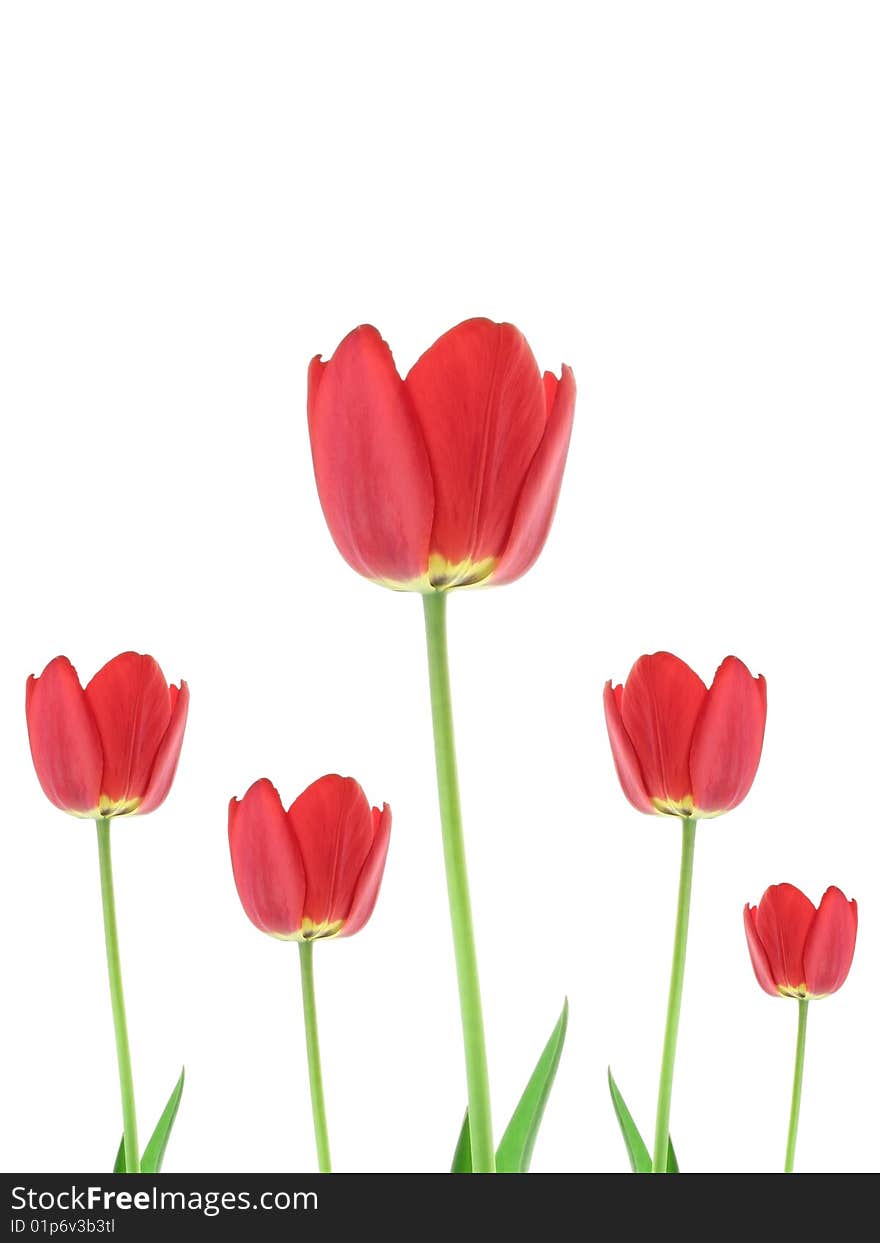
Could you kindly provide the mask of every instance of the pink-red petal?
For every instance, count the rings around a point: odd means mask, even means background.
[[[414,405],[430,459],[435,505],[430,550],[452,564],[500,557],[508,543],[518,500],[532,460],[543,438],[547,419],[545,393],[538,367],[525,339],[514,326],[473,318],[448,331],[421,356],[406,377],[406,387]]]
[[[857,903],[849,901],[839,889],[832,886],[825,892],[807,935],[803,953],[805,980],[808,992],[815,996],[827,995],[838,990],[847,978],[853,960],[858,922]]]
[[[695,727],[690,753],[690,770],[693,794],[698,808],[703,811],[727,811],[738,805],[745,797],[752,785],[761,755],[766,718],[766,684],[763,677],[753,677],[743,662],[730,655],[723,661],[716,674]]]
[[[763,945],[757,932],[756,921],[758,908],[746,905],[743,912],[746,937],[751,961],[755,975],[761,987],[772,996],[780,995]]]
[[[299,846],[306,877],[304,916],[316,925],[337,923],[348,917],[357,883],[372,845],[373,827],[371,808],[360,786],[353,779],[331,774],[318,779],[299,796],[289,810],[288,817]]]
[[[796,990],[805,984],[804,959],[804,946],[816,912],[812,902],[795,886],[785,883],[768,887],[760,902],[755,920],[755,929],[765,952],[770,972],[777,986]]]
[[[382,809],[372,808],[373,841],[355,888],[350,911],[340,935],[349,936],[359,931],[368,921],[375,907],[383,875],[389,845],[391,825],[391,810],[387,803]]]
[[[603,698],[606,722],[616,771],[624,794],[634,807],[645,813],[652,813],[656,810],[645,787],[637,756],[622,721],[620,709],[623,686],[613,688],[610,679],[605,686]]]
[[[435,501],[427,451],[404,384],[397,372],[390,350],[374,327],[361,326],[346,337],[326,364],[316,357],[309,369],[308,421],[316,483],[327,524],[341,554],[355,570],[368,577],[401,584],[426,574]]]
[[[233,798],[229,805],[229,844],[236,887],[245,912],[258,929],[273,935],[289,938],[297,933],[302,925],[305,890],[305,875],[298,845],[277,791],[267,779],[261,779],[252,785],[241,801]]]
[[[695,724],[703,707],[707,691],[701,679],[685,662],[666,651],[640,657],[633,667],[624,685],[620,703],[621,719],[638,758],[646,791],[653,798],[678,803],[692,794],[689,759]]]
[[[574,415],[576,390],[573,372],[564,365],[560,382],[550,373],[545,374],[544,383],[548,415],[545,433],[532,461],[517,505],[511,533],[499,566],[492,578],[493,583],[500,585],[515,580],[530,568],[540,553],[548,536],[556,508],[568,451]]]
[[[66,657],[60,656],[49,663],[39,678],[29,677],[26,690],[26,714],[30,746],[36,772],[43,790],[52,803],[63,810],[83,814],[95,814],[101,790],[103,757],[99,732],[74,668]]]
[[[84,692],[100,733],[104,762],[101,790],[102,797],[115,802],[143,798],[160,745],[170,722],[171,706],[168,685],[157,662],[150,656],[127,652],[112,659],[91,679]]]
[[[186,682],[182,681],[179,689],[172,684],[169,688],[171,711],[170,721],[158,751],[144,798],[138,808],[138,812],[144,814],[156,809],[167,797],[177,768],[187,719],[189,702],[189,690]]]

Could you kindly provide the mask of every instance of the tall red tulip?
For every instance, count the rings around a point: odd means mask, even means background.
[[[360,326],[345,338],[327,363],[316,356],[309,369],[308,417],[316,481],[327,524],[343,557],[362,575],[397,589],[427,592],[486,582],[506,583],[525,573],[540,554],[551,524],[562,479],[574,414],[575,386],[572,370],[563,365],[560,379],[548,372],[542,377],[524,336],[512,325],[476,318],[453,327],[423,354],[403,380],[398,373],[389,348],[374,327]]]
[[[763,676],[753,677],[741,661],[731,655],[722,662],[709,689],[685,662],[664,651],[638,658],[623,686],[606,683],[604,695],[605,715],[617,773],[626,798],[640,811],[690,818],[714,817],[739,805],[753,784],[762,749],[766,715],[766,684]]]
[[[769,886],[756,908],[746,904],[743,914],[748,948],[754,972],[760,986],[770,995],[794,998],[798,1003],[797,1040],[784,1171],[791,1174],[794,1166],[801,1102],[809,1002],[837,992],[848,976],[854,955],[858,921],[857,903],[832,886],[826,890],[817,909],[802,891],[789,883]]]
[[[682,829],[681,860],[672,963],[656,1113],[652,1170],[660,1174],[669,1172],[669,1133],[673,1080],[686,959],[697,819],[722,814],[740,803],[751,787],[761,755],[766,715],[766,687],[763,677],[753,677],[743,663],[731,655],[722,662],[709,689],[685,662],[665,651],[639,657],[624,684],[615,687],[610,680],[604,688],[605,716],[616,769],[624,794],[639,811],[680,817]]]
[[[27,683],[26,712],[31,751],[37,775],[45,794],[56,806],[76,816],[100,819],[152,811],[166,799],[177,767],[187,716],[189,697],[188,684],[168,685],[157,662],[151,657],[127,651],[108,662],[83,689],[73,666],[64,655],[52,660],[39,677],[30,676]]]
[[[364,926],[374,909],[384,869],[391,826],[391,808],[371,808],[360,786],[352,779],[328,774],[310,785],[285,812],[276,788],[265,778],[254,783],[240,801],[234,797],[229,804],[229,841],[235,882],[244,910],[257,928],[281,939],[304,941],[354,934]]]
[[[314,357],[309,370],[308,420],[316,482],[328,529],[344,558],[362,575],[392,588],[423,593],[440,813],[465,1057],[472,1172],[494,1172],[495,1162],[486,1050],[453,739],[445,615],[447,591],[457,587],[510,582],[525,573],[539,556],[553,519],[569,444],[576,387],[570,368],[542,375],[522,334],[512,325],[476,317],[459,324],[435,342],[402,379],[387,345],[374,327],[362,326],[349,333],[326,363]]]
[[[316,940],[352,935],[364,926],[374,909],[384,869],[391,826],[390,807],[371,808],[359,784],[351,779],[329,774],[316,781],[301,794],[286,812],[275,787],[265,778],[254,783],[240,801],[234,798],[229,803],[228,832],[235,883],[245,912],[258,929],[281,939],[299,942],[304,1023],[318,1165],[322,1173],[331,1171],[330,1147],[323,1087],[314,982],[313,947]]]
[[[758,982],[769,995],[813,1000],[835,993],[846,980],[853,960],[858,922],[857,902],[847,900],[841,890],[833,886],[827,889],[817,909],[806,895],[793,885],[785,883],[768,887],[756,908],[746,904],[744,911],[745,930],[752,964]]]
[[[189,693],[186,683],[168,685],[157,662],[150,656],[127,651],[108,661],[83,690],[73,665],[62,655],[51,661],[39,677],[29,676],[26,689],[26,715],[32,757],[40,784],[52,803],[72,815],[96,820],[106,954],[123,1118],[122,1169],[128,1173],[140,1173],[141,1163],[117,924],[111,852],[110,818],[151,812],[165,800],[176,772],[187,717]],[[183,1085],[182,1075],[172,1095],[178,1101]]]

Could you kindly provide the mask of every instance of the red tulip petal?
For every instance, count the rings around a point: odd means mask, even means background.
[[[306,879],[304,916],[317,926],[345,920],[349,914],[358,880],[370,850],[373,838],[372,816],[370,806],[360,786],[352,779],[330,774],[317,780],[298,797],[288,813],[302,856]]]
[[[696,804],[702,811],[727,811],[738,805],[745,797],[753,782],[761,755],[766,717],[766,683],[763,677],[753,677],[745,665],[735,657],[729,656],[723,661],[716,674],[695,729],[690,755],[690,770]]]
[[[157,662],[149,656],[127,651],[111,660],[94,676],[85,689],[85,697],[93,713],[101,739],[104,761],[101,797],[113,803],[142,799],[148,789],[151,772],[171,718],[171,702],[168,685]]]
[[[353,568],[369,578],[402,584],[426,575],[434,506],[433,489],[427,452],[405,387],[396,370],[389,348],[374,327],[364,326],[347,335],[326,364],[314,358],[309,369],[308,420],[316,482],[325,518],[338,549]]]
[[[744,922],[749,952],[755,975],[761,987],[772,996],[780,996],[771,971],[768,959],[758,935],[756,925],[757,909],[746,904],[744,911]]]
[[[646,792],[654,799],[678,804],[692,795],[689,758],[695,723],[703,706],[707,692],[702,681],[685,662],[665,651],[641,657],[633,667],[624,685],[620,702],[621,718],[639,761]]]
[[[512,325],[472,318],[447,332],[421,356],[405,381],[423,432],[434,480],[435,502],[431,551],[453,566],[500,556],[508,543],[518,500],[531,463],[545,432],[546,418],[545,392],[535,360],[522,334]]]
[[[777,986],[796,990],[805,984],[804,963],[804,945],[816,914],[813,904],[799,889],[789,884],[770,886],[761,899],[755,920],[755,929],[764,949],[771,975]]]
[[[824,894],[806,939],[803,956],[807,991],[816,997],[836,992],[846,980],[852,963],[855,947],[858,919],[857,903],[848,900],[837,887],[830,887]]]
[[[63,810],[90,815],[96,810],[101,789],[103,758],[99,733],[74,668],[66,657],[60,656],[49,663],[39,678],[29,677],[26,690],[26,713],[30,746],[36,772],[43,790],[52,803]]]
[[[169,687],[171,710],[171,718],[157,755],[150,778],[149,785],[142,801],[138,808],[139,814],[145,814],[155,809],[165,800],[170,789],[178,764],[188,712],[189,700],[188,684],[182,680],[179,690],[174,684]]]
[[[656,810],[645,787],[637,756],[623,724],[620,711],[620,703],[623,690],[622,686],[613,688],[610,680],[605,684],[604,695],[605,717],[616,770],[624,793],[629,801],[640,811],[654,814]]]
[[[514,580],[526,572],[538,557],[549,533],[557,503],[572,430],[576,391],[573,373],[569,367],[563,365],[561,382],[549,372],[544,378],[548,415],[548,420],[544,436],[532,462],[517,506],[511,534],[498,569],[492,577],[493,583],[500,585]]]
[[[391,825],[391,809],[385,803],[381,811],[377,808],[371,808],[373,835],[372,845],[357,882],[350,911],[340,935],[349,936],[357,932],[367,923],[375,907],[383,875],[389,844]]]
[[[229,803],[229,844],[236,887],[246,914],[259,930],[281,937],[292,937],[302,927],[305,875],[298,845],[277,791],[267,779],[261,779],[252,785],[241,801],[234,798]]]

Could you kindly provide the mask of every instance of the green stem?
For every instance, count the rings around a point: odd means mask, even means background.
[[[467,871],[456,762],[446,634],[446,595],[443,591],[423,595],[438,791],[447,885],[457,975],[467,1081],[472,1170],[476,1173],[495,1171],[488,1070],[472,913]]]
[[[313,942],[303,941],[299,943],[303,1009],[307,1049],[309,1079],[319,1171],[323,1173],[331,1173],[331,1162],[323,1087],[313,972]]]
[[[682,847],[677,910],[672,963],[658,1094],[653,1161],[653,1173],[667,1173],[669,1141],[669,1127],[675,1059],[684,977],[692,883],[696,820],[685,817],[682,821]]]
[[[793,1172],[800,1111],[809,1000],[805,998],[798,998],[798,1022],[796,1054],[793,1081],[790,1116],[784,1172],[789,1173]]]
[[[125,1167],[127,1173],[140,1173],[140,1163],[134,1091],[123,989],[116,917],[111,855],[109,819],[100,818],[96,819],[106,951],[123,1115]]]

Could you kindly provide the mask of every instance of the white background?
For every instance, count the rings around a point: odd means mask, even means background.
[[[692,929],[673,1113],[675,1145],[687,1170],[779,1170],[784,1148],[797,1007],[760,991],[749,967],[740,911],[772,882],[794,881],[815,898],[832,882],[861,901],[861,927],[853,972],[841,993],[812,1007],[798,1164],[802,1170],[877,1170],[880,849],[878,842],[876,455],[879,234],[877,6],[858,3],[369,3],[5,3],[0,33],[2,324],[4,638],[0,658],[4,838],[1,879],[3,1169],[106,1169],[119,1141],[120,1115],[103,949],[94,830],[47,803],[31,769],[23,714],[25,677],[63,651],[85,679],[120,649],[147,650],[192,687],[192,712],[177,782],[159,812],[113,826],[118,897],[141,1129],[148,1136],[183,1061],[189,1075],[167,1171],[309,1170],[315,1165],[294,947],[257,934],[238,906],[226,850],[226,801],[268,774],[288,801],[325,770],[352,774],[395,814],[391,853],[377,912],[363,935],[318,946],[315,955],[332,1147],[339,1170],[446,1169],[465,1101],[437,813],[419,599],[383,591],[354,575],[334,550],[314,491],[305,420],[306,363],[364,320],[382,329],[404,370],[448,326],[477,313],[517,323],[544,367],[574,366],[581,394],[556,527],[535,570],[506,590],[454,593],[450,616],[460,764],[499,1134],[568,993],[569,1039],[532,1168],[622,1171],[626,1161],[604,1084],[609,1061],[646,1136],[651,1136],[678,868],[678,826],[633,811],[617,788],[602,718],[601,691],[644,651],[671,648],[707,678],[730,651],[767,676],[770,710],[763,761],[747,803],[698,831]]]

